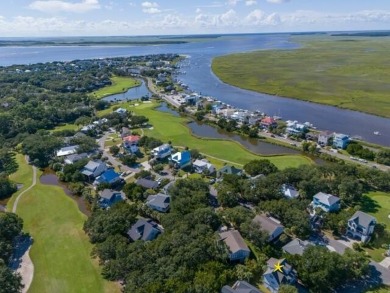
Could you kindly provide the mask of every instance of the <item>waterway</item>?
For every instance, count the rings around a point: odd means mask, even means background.
[[[151,94],[144,82],[145,81],[141,80],[140,79],[141,83],[139,86],[133,87],[127,90],[126,92],[118,94],[111,95],[103,98],[102,100],[110,102],[121,101],[126,101],[138,99],[144,96],[151,96]]]
[[[384,145],[390,146],[390,119],[354,111],[271,95],[263,94],[241,89],[223,83],[211,72],[211,62],[214,57],[231,53],[272,49],[293,49],[299,47],[299,44],[291,43],[289,34],[269,34],[265,35],[242,35],[224,36],[219,38],[197,42],[181,44],[150,46],[64,46],[52,47],[48,46],[38,47],[0,47],[0,66],[16,64],[31,64],[40,62],[59,61],[69,61],[77,59],[92,59],[110,57],[131,56],[166,53],[177,53],[189,56],[177,78],[187,84],[191,90],[216,98],[226,103],[239,108],[251,110],[259,110],[268,114],[282,116],[284,120],[297,120],[301,122],[310,122],[319,129],[328,130],[345,133],[354,136],[358,136],[367,141]],[[376,130],[382,135],[373,135]]]
[[[61,187],[64,191],[67,196],[68,196],[77,203],[79,210],[84,214],[88,216],[90,216],[91,212],[87,205],[86,201],[81,197],[75,196],[73,194],[66,186],[64,183],[60,182],[60,181],[58,177],[52,170],[46,170],[43,174],[39,179],[41,184],[47,185],[51,185]]]

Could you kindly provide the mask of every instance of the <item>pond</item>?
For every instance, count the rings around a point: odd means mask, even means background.
[[[172,109],[169,107],[168,106],[166,102],[162,102],[159,107],[158,107],[155,109],[161,112],[164,112],[172,114],[174,116],[175,116],[179,117],[180,115],[176,110]]]
[[[301,152],[297,150],[290,148],[261,141],[261,139],[251,138],[234,133],[230,133],[207,124],[197,122],[193,122],[187,124],[193,134],[197,136],[209,138],[226,139],[235,141],[239,143],[250,151],[260,155],[267,155],[296,154],[301,154]]]
[[[128,89],[126,92],[117,94],[110,95],[106,97],[105,96],[102,100],[110,102],[121,101],[127,101],[132,100],[139,99],[144,96],[151,96],[151,93],[145,84],[144,80],[140,80],[141,84],[138,86]]]
[[[86,202],[82,197],[74,196],[72,192],[67,188],[65,184],[60,181],[58,177],[52,170],[48,170],[46,169],[43,174],[40,178],[40,183],[47,185],[59,186],[60,187],[64,190],[65,194],[74,200],[77,204],[80,211],[84,214],[88,216],[90,216],[91,213],[88,207]]]

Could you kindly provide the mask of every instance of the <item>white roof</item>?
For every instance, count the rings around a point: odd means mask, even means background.
[[[57,151],[57,157],[65,156],[77,153],[77,151],[78,145],[74,145],[76,146],[70,146],[62,148],[61,149]]]

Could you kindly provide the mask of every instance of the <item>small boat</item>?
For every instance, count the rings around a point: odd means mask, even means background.
[[[378,131],[374,131],[374,135],[380,135],[380,132]]]

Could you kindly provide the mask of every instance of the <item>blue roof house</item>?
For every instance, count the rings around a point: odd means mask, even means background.
[[[350,141],[349,136],[344,134],[335,134],[334,138],[333,139],[333,147],[343,149],[345,149]]]
[[[175,168],[180,168],[178,169],[184,168],[191,165],[191,153],[188,151],[184,151],[182,152],[178,152],[173,155],[171,155],[170,161],[174,163]]]
[[[93,185],[97,185],[103,183],[114,184],[121,180],[120,175],[113,170],[114,169],[110,169],[106,171],[98,177],[96,179],[93,184]]]

